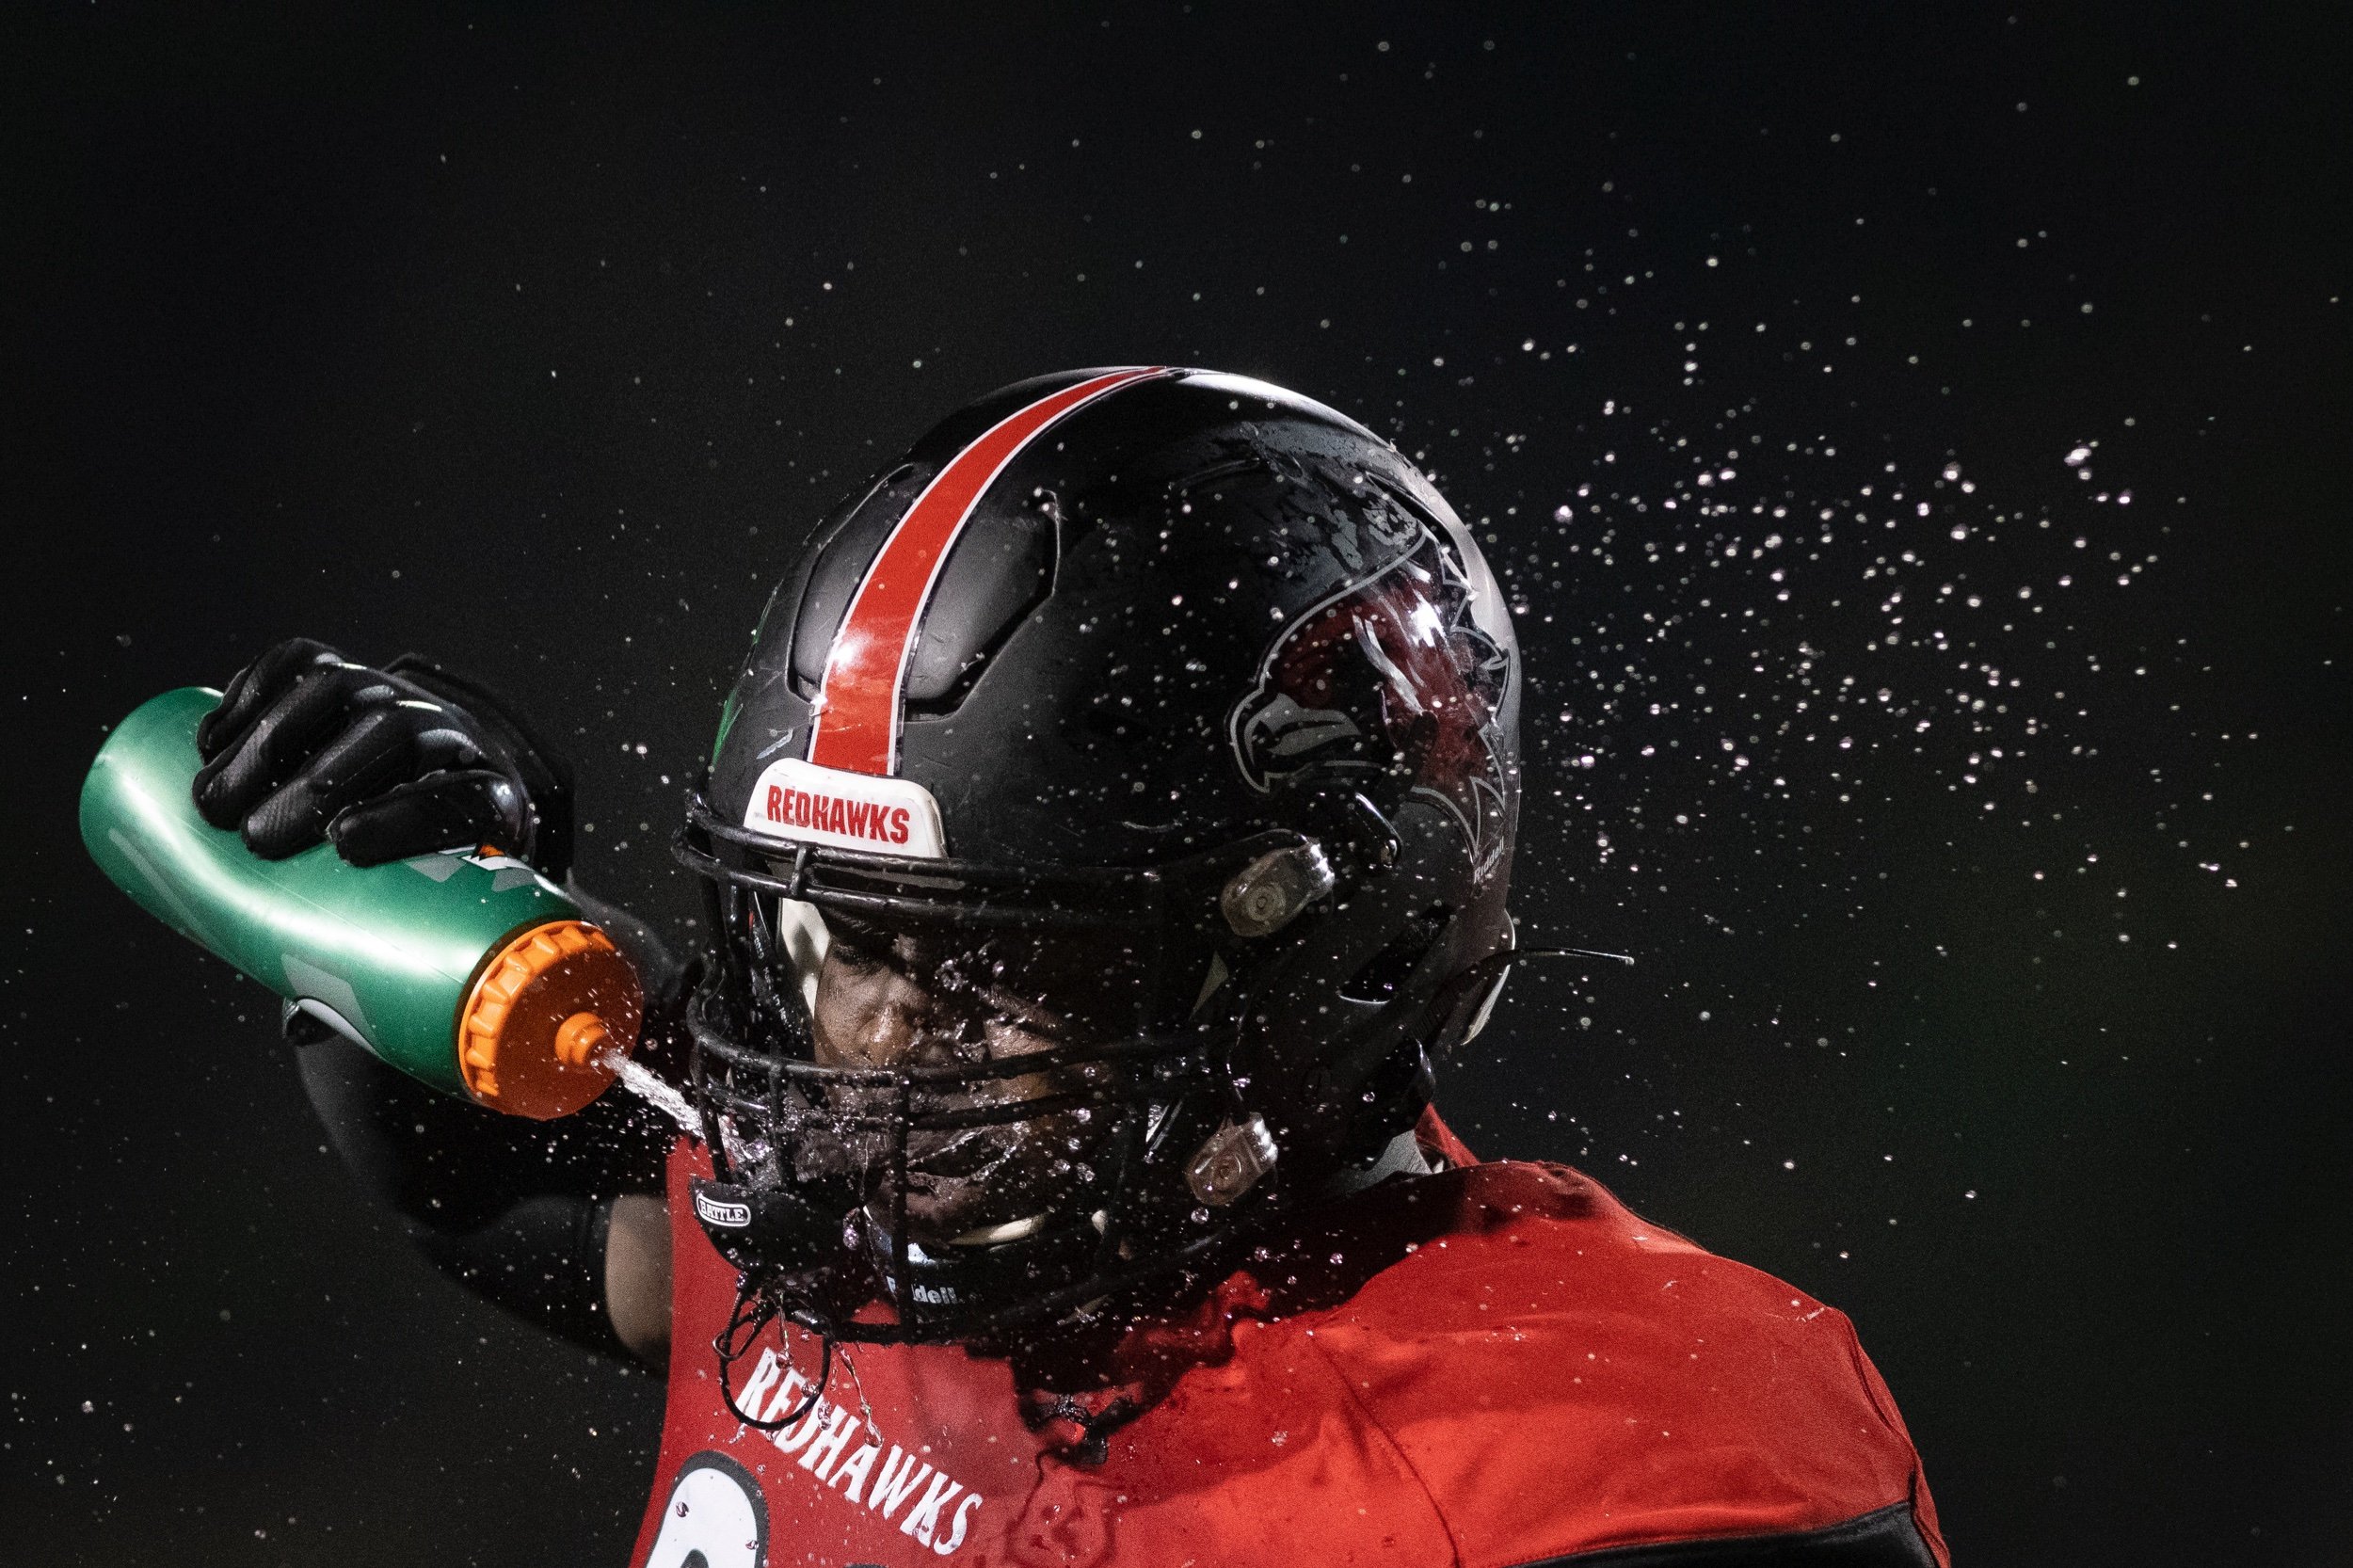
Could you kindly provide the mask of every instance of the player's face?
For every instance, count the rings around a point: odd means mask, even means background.
[[[814,1050],[821,1066],[888,1068],[998,1062],[1117,1037],[1134,1016],[1136,987],[1121,953],[1080,941],[1016,935],[986,937],[892,931],[829,915],[830,945],[819,975],[813,1019]],[[1088,1189],[1099,1180],[1094,1159],[1110,1119],[1100,1111],[1076,1105],[998,1125],[910,1134],[907,1150],[909,1227],[916,1240],[935,1244],[984,1239],[978,1233],[1086,1202]],[[1082,1092],[1108,1082],[1107,1067],[1073,1066],[981,1080],[965,1093],[963,1103],[976,1107],[1012,1105]]]

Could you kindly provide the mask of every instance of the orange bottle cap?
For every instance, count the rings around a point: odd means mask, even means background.
[[[603,932],[580,920],[565,920],[532,927],[516,936],[485,965],[459,1015],[456,1042],[459,1070],[472,1097],[484,1106],[532,1119],[550,1119],[575,1112],[598,1097],[613,1080],[614,1072],[598,1059],[616,1048],[624,1056],[633,1048],[642,1017],[642,988],[632,967]]]

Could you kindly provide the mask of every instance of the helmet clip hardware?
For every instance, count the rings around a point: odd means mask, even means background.
[[[1276,1163],[1277,1146],[1262,1117],[1255,1112],[1239,1124],[1228,1122],[1206,1140],[1186,1167],[1186,1178],[1194,1195],[1204,1204],[1215,1208],[1227,1207],[1244,1195]]]
[[[1288,925],[1311,903],[1334,890],[1336,876],[1320,844],[1311,840],[1258,856],[1228,880],[1220,895],[1220,907],[1227,925],[1239,936],[1252,938],[1269,936]]]

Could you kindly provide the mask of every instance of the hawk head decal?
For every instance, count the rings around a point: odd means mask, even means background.
[[[1448,812],[1459,829],[1476,873],[1485,877],[1504,851],[1507,792],[1495,725],[1512,673],[1510,652],[1480,627],[1472,611],[1473,586],[1449,551],[1426,528],[1420,544],[1381,570],[1347,585],[1292,621],[1264,653],[1254,688],[1233,712],[1229,731],[1242,776],[1258,792],[1309,771],[1362,770],[1401,775],[1411,793]]]

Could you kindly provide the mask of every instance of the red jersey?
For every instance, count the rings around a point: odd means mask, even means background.
[[[955,1346],[850,1346],[807,1416],[774,1434],[738,1423],[721,1401],[712,1344],[734,1302],[735,1275],[697,1228],[684,1182],[708,1161],[683,1140],[669,1163],[676,1297],[666,1425],[635,1568],[939,1563],[1138,1568],[1300,1563],[1502,1568],[1558,1561],[1747,1563],[1747,1556],[1675,1557],[1670,1543],[1818,1544],[1826,1562],[1946,1563],[1916,1455],[1889,1395],[1843,1315],[1781,1282],[1643,1222],[1584,1176],[1556,1165],[1474,1162],[1432,1116],[1423,1136],[1452,1168],[1381,1184],[1311,1211],[1185,1313],[1139,1322],[1086,1356],[1086,1387],[1054,1387],[1064,1369],[976,1355]],[[769,1420],[801,1406],[820,1359],[814,1340],[794,1329],[739,1363],[738,1405]],[[1753,1561],[1815,1562],[1806,1551]]]

